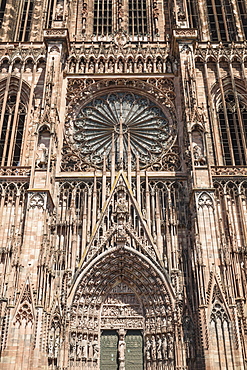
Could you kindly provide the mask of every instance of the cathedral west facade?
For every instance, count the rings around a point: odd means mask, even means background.
[[[137,370],[247,369],[247,87],[247,0],[115,0],[0,0],[0,334],[0,368],[4,370],[66,369]]]

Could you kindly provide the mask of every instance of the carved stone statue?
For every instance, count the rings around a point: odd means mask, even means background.
[[[123,62],[120,60],[118,64],[118,69],[119,73],[122,73],[124,68]]]
[[[108,64],[108,71],[111,73],[115,72],[114,71],[114,64],[112,60],[110,60]]]
[[[143,64],[141,60],[140,60],[137,65],[138,72],[141,73],[143,72]]]
[[[148,361],[151,360],[151,343],[148,337],[146,341],[146,346],[145,350],[146,354],[146,358]]]
[[[45,169],[47,165],[48,161],[48,150],[45,145],[46,144],[41,143],[40,145],[39,143],[36,153],[36,168],[40,168]]]
[[[206,159],[203,154],[201,146],[194,142],[192,144],[193,150],[194,162],[196,166],[205,165],[206,163]]]
[[[89,64],[88,71],[90,73],[94,73],[94,62],[92,61],[91,60]]]
[[[163,69],[163,66],[161,60],[159,60],[157,64],[157,69],[159,73],[162,73]]]
[[[63,5],[58,3],[56,8],[55,17],[56,20],[63,20]]]
[[[83,336],[83,340],[81,341],[82,351],[82,357],[83,359],[87,359],[88,355],[87,351],[88,353],[88,349],[87,336],[85,333]]]
[[[157,360],[162,360],[162,340],[160,336],[157,336]]]
[[[174,358],[174,341],[172,336],[169,332],[168,336],[167,345],[167,355],[169,360],[173,360]]]
[[[99,64],[99,70],[98,68],[99,73],[103,73],[104,71],[104,64],[101,60]]]
[[[154,362],[156,359],[156,344],[155,337],[156,336],[152,335],[151,342],[151,357]]]
[[[129,59],[128,66],[128,71],[129,73],[133,73],[133,62],[130,60]]]
[[[162,338],[162,356],[164,360],[167,360],[168,359],[167,354],[167,339],[165,335],[163,333]]]
[[[151,61],[152,60],[149,60],[147,65],[147,69],[148,73],[151,73],[153,69],[153,65]]]
[[[119,334],[118,351],[119,369],[120,370],[124,370],[125,368],[125,351],[126,347],[125,338],[125,332],[121,330],[120,330]]]

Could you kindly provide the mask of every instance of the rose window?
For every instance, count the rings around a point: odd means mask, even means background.
[[[87,163],[96,168],[102,168],[104,154],[109,167],[114,157],[116,165],[121,163],[125,167],[130,155],[133,168],[134,167],[138,156],[140,168],[144,168],[148,166],[164,156],[169,148],[174,137],[174,133],[170,126],[168,119],[160,108],[147,98],[133,93],[112,93],[96,98],[86,105],[81,108],[76,118],[71,122],[69,140],[72,145],[74,151]]]

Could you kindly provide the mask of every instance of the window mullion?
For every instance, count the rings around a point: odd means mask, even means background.
[[[5,91],[3,101],[2,109],[1,113],[0,126],[0,132],[1,134],[3,123],[4,117],[6,109],[8,96],[9,92],[9,88],[11,79],[11,76],[13,65],[12,63],[9,67],[9,70],[7,78]]]
[[[224,117],[225,119],[226,129],[229,145],[229,149],[232,162],[232,165],[235,165],[235,161],[234,154],[233,150],[231,137],[228,119],[227,110],[225,99],[224,92],[220,70],[219,62],[217,62],[217,77],[219,82],[221,94],[221,98],[223,109]]]
[[[227,21],[226,13],[226,9],[223,2],[221,2],[222,15],[224,23],[224,28],[226,35],[226,40],[229,41],[230,41],[228,26]]]
[[[23,28],[22,39],[19,41],[24,42],[25,40],[26,30],[28,18],[29,12],[30,4],[30,0],[29,1],[27,0],[26,1],[27,6],[26,10],[25,19]],[[25,8],[25,2],[24,4],[24,10]]]
[[[240,127],[240,128],[242,143],[243,152],[244,152],[243,164],[246,164],[247,162],[247,144],[244,130],[242,116],[239,104],[238,96],[236,87],[234,77],[232,66],[232,65],[231,61],[229,64],[231,77],[233,91],[234,93],[235,102],[237,111],[238,123]],[[242,154],[242,150],[240,150],[241,156]]]
[[[211,1],[214,17],[215,23],[218,39],[220,42],[221,40],[221,34],[218,20],[218,16],[216,7],[215,2],[216,1],[212,0],[212,3]]]
[[[13,117],[12,111],[10,115],[9,113],[8,121],[6,129],[6,134],[4,140],[4,146],[2,156],[1,166],[4,166],[5,164],[6,154],[7,156],[8,151],[8,147],[9,137],[11,133],[11,125]]]
[[[16,132],[18,123],[17,121],[20,103],[21,94],[22,86],[22,76],[24,68],[24,64],[23,62],[20,78],[20,82],[16,100],[16,104],[15,108],[13,125],[11,139],[10,143],[8,159],[7,166],[11,166],[13,157],[14,139],[16,135]]]

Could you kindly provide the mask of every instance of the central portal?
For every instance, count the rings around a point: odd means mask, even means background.
[[[103,330],[101,337],[101,344],[100,367],[101,370],[143,370],[143,338],[142,334],[140,330],[129,330],[126,332],[123,328],[118,331],[114,330]]]
[[[102,331],[100,349],[101,347],[100,364],[100,370],[143,370],[143,337],[142,332],[144,323],[142,306],[136,294],[129,286],[122,282],[114,286],[108,293],[103,303],[101,310],[101,327]]]

